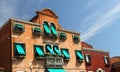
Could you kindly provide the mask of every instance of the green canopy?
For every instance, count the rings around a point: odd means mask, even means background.
[[[49,27],[45,22],[44,27],[44,29],[47,34],[51,34],[51,32]]]
[[[70,56],[67,50],[63,49],[62,51],[64,55],[67,59],[70,59]]]
[[[53,34],[53,35],[57,35],[58,34],[55,27],[53,26],[51,26],[51,30]]]
[[[18,53],[18,54],[23,55],[25,55],[25,52],[22,45],[18,44],[16,45],[16,49]]]
[[[49,72],[65,72],[65,70],[63,69],[48,69]]]
[[[81,51],[76,51],[76,53],[80,60],[83,60],[83,57]]]
[[[48,44],[47,47],[48,51],[49,50],[51,54],[56,54],[54,52]]]
[[[43,57],[44,56],[44,52],[43,52],[42,48],[38,47],[35,48],[37,49],[35,49],[38,55]]]
[[[58,55],[61,55],[61,53],[57,46],[54,46],[54,50],[56,51]]]

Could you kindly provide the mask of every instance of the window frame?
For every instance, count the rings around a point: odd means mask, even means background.
[[[110,61],[108,56],[104,56],[104,63],[107,67],[108,66],[110,65]],[[105,60],[105,58],[107,60],[107,64]]]
[[[60,40],[66,40],[67,38],[67,34],[64,32],[60,32],[59,35]],[[64,35],[66,36],[62,36],[62,34]]]
[[[53,50],[55,53],[56,54],[60,56],[63,54],[61,52],[58,45],[53,45]],[[59,49],[60,54],[57,52],[56,51],[54,47],[57,47],[58,51]]]
[[[76,43],[80,42],[80,38],[79,35],[73,34],[72,37],[74,42],[76,42]],[[78,38],[75,38],[76,37]]]
[[[40,27],[33,26],[32,28],[32,32],[34,35],[38,35],[42,34],[42,31]],[[40,32],[35,32],[35,29],[38,28],[40,29]]]
[[[19,23],[13,23],[13,31],[16,32],[21,33],[25,31],[25,26],[23,24]],[[17,30],[17,25],[20,25],[24,28],[22,30],[18,29]]]
[[[34,44],[33,46],[34,50],[34,57],[37,59],[44,58],[45,57],[44,47],[42,45],[38,45]],[[36,47],[38,47],[43,51],[44,55],[44,56],[39,56],[37,52],[36,51]]]
[[[14,44],[14,57],[17,58],[17,57],[20,58],[24,58],[26,55],[26,50],[25,43],[22,43],[14,42],[13,46]],[[20,55],[15,52],[17,52],[16,45],[18,44],[22,45],[23,49],[25,53],[25,55]]]
[[[55,53],[51,45],[50,44],[46,44],[45,46],[45,50],[46,54],[52,55],[55,55]],[[53,52],[53,54],[47,49],[47,46],[51,46],[50,47]]]
[[[79,61],[83,61],[84,59],[84,58],[83,54],[81,50],[75,50],[76,59]],[[80,59],[78,55],[77,56],[77,52],[78,52],[82,55],[83,59]]]
[[[49,36],[50,34],[51,36],[51,30],[48,22],[47,21],[43,21],[43,24],[44,34]],[[44,25],[47,25],[48,28],[50,33],[47,33],[47,32]]]
[[[71,57],[70,56],[69,50],[66,48],[61,48],[61,52],[64,57],[65,60],[70,60]],[[69,55],[69,58],[66,58],[63,52],[63,50],[66,50]]]
[[[85,59],[86,65],[91,65],[92,60],[92,56],[90,54],[86,54],[84,55]],[[87,57],[89,61],[87,62],[86,56]]]
[[[54,37],[58,37],[58,33],[56,27],[54,23],[50,23],[50,26],[51,32]],[[54,32],[52,28],[53,26],[57,34],[54,34]]]

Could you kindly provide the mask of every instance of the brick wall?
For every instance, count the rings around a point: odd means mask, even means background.
[[[0,40],[0,67],[3,67],[6,71],[10,72],[11,70],[11,41],[10,43],[11,39],[10,30],[11,32],[10,28],[11,30],[10,26],[11,26],[9,21],[8,21],[4,24],[5,25],[1,27],[0,30],[0,37],[1,35]]]
[[[20,21],[12,21],[13,23],[16,22],[23,24],[24,24],[25,28],[25,31],[22,33],[18,35],[19,34],[14,34],[13,30],[12,32],[11,30],[12,38],[12,70],[13,68],[12,72],[15,72],[17,70],[22,70],[30,72],[28,71],[32,70],[30,68],[31,66],[33,71],[42,70],[44,71],[45,67],[45,59],[36,60],[34,57],[33,45],[35,44],[39,45],[43,45],[45,51],[45,45],[50,42],[52,43],[54,43],[50,45],[52,45],[55,43],[58,44],[58,45],[60,49],[63,48],[67,48],[69,51],[70,56],[70,60],[68,61],[64,61],[64,63],[63,68],[67,70],[71,70],[71,72],[74,72],[74,70],[78,71],[80,70],[85,71],[85,66],[84,62],[79,62],[76,60],[75,51],[76,50],[81,50],[81,44],[77,43],[74,43],[72,38],[73,34],[75,34],[79,35],[79,33],[63,30],[61,28],[61,26],[60,26],[56,17],[50,16],[50,15],[54,15],[55,14],[50,11],[52,10],[45,11],[43,9],[42,13],[39,13],[35,17],[30,21],[41,25],[39,27],[42,29],[43,33],[40,37],[34,37],[32,34],[32,28],[34,25]],[[67,39],[65,41],[61,41],[59,38],[55,39],[52,37],[45,37],[44,34],[43,25],[42,25],[44,20],[46,20],[48,23],[53,22],[56,26],[58,34],[60,31],[61,33],[61,31],[66,33],[67,35]],[[14,58],[14,49],[13,44],[14,42],[18,42],[25,43],[26,53],[26,57],[23,59],[18,59]],[[45,13],[44,15],[43,12]],[[50,14],[48,15],[45,14]]]
[[[90,44],[86,44],[88,43],[82,41],[81,43],[82,47],[89,48],[93,48]]]
[[[84,54],[89,54],[91,57],[91,64],[90,65],[86,65],[86,69],[87,71],[91,71],[95,72],[98,68],[100,68],[104,70],[106,71],[104,72],[110,72],[110,66],[106,66],[104,62],[104,56],[108,56],[109,58],[109,53],[107,52],[100,51],[92,49],[88,49],[87,51],[87,49],[83,49]]]
[[[115,56],[115,57],[110,58],[111,64],[111,72],[119,72],[120,70],[120,57],[119,56]]]

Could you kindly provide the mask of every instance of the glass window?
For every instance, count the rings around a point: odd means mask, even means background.
[[[59,35],[61,40],[65,40],[67,37],[66,33],[62,32],[60,32]]]
[[[26,44],[20,43],[14,43],[14,56],[17,57],[22,56],[26,56],[25,45]]]
[[[13,24],[13,30],[16,32],[23,32],[24,30],[24,25],[16,23],[17,24]]]
[[[85,54],[85,60],[87,65],[90,65],[91,63],[91,56],[89,54]]]
[[[53,45],[53,49],[56,54],[61,55],[62,55],[62,54],[57,45]]]
[[[38,45],[34,45],[34,49],[35,57],[39,58],[40,57],[44,57],[45,56],[43,46]]]
[[[63,54],[65,59],[70,59],[70,55],[69,54],[68,49],[61,49],[61,51]]]
[[[46,52],[51,54],[54,55],[55,54],[51,46],[52,45],[47,44],[46,47]]]
[[[33,27],[33,29],[32,29],[34,34],[38,34],[37,35],[41,34],[42,30],[38,27]]]
[[[75,42],[79,42],[80,40],[79,35],[75,35],[74,33],[73,38],[73,39]]]
[[[104,56],[104,63],[107,65],[109,65],[109,57],[108,56]]]
[[[82,60],[84,59],[81,51],[77,50],[75,52],[77,60],[83,61]]]

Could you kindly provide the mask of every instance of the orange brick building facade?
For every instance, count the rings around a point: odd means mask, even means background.
[[[104,51],[95,49],[90,45],[84,42],[81,42],[83,49],[83,51],[85,59],[86,71],[89,72],[110,72],[110,65],[109,56],[109,52]]]
[[[59,72],[86,72],[85,64],[81,49],[82,49],[82,47],[80,43],[80,37],[79,39],[80,33],[62,29],[62,28],[58,22],[58,17],[52,10],[48,9],[44,9],[40,11],[38,11],[36,12],[36,16],[31,19],[30,21],[26,21],[12,18],[7,21],[0,29],[0,52],[0,67],[2,67],[4,68],[6,72],[50,72],[54,71]]]
[[[120,72],[120,56],[117,56],[110,58],[111,64],[111,72]]]

